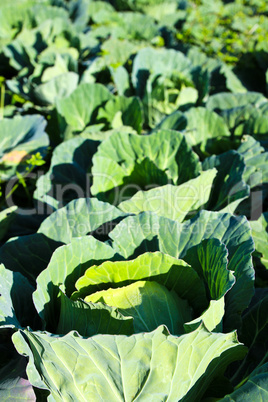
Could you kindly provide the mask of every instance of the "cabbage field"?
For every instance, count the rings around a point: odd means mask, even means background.
[[[267,0],[110,0],[0,0],[0,401],[173,402],[268,402],[268,5]]]

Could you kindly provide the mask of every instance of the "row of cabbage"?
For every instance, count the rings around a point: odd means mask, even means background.
[[[268,265],[267,242],[268,124],[267,75],[265,68],[266,49],[261,37],[266,20],[267,11],[261,1],[254,4],[259,21],[250,12],[252,6],[237,1],[232,4],[204,1],[192,10],[193,3],[130,1],[34,1],[26,0],[0,5],[0,55],[2,63],[0,138],[1,155],[0,272],[1,399],[22,398],[29,400],[142,401],[252,401],[267,398],[267,273]],[[251,22],[258,25],[257,47],[250,52],[256,59],[256,81],[247,79],[252,72],[247,66],[226,64],[228,57],[211,58],[209,47],[186,35],[189,22],[207,10],[222,19],[235,10],[243,12]],[[238,29],[234,19],[232,30]],[[244,24],[239,27],[247,35]]]

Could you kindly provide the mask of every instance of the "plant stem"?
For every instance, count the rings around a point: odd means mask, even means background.
[[[0,112],[0,119],[2,120],[4,116],[4,111],[5,95],[5,84],[2,83],[1,86],[1,97]]]

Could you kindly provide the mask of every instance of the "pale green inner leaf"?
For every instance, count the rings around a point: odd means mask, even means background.
[[[167,326],[171,333],[178,334],[183,332],[183,325],[186,320],[191,318],[191,310],[187,302],[177,296],[175,292],[168,291],[167,288],[155,282],[145,281],[138,281],[126,286],[115,289],[109,289],[97,292],[86,297],[84,301],[91,302],[102,302],[108,305],[118,308],[123,315],[134,317],[134,328],[135,332],[152,331],[162,324]]]

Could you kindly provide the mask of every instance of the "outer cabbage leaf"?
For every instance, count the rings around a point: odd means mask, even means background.
[[[206,288],[210,299],[218,300],[223,297],[234,284],[236,279],[227,267],[228,263],[227,257],[228,255],[228,251],[224,244],[217,239],[212,238],[204,240],[196,246],[189,248],[184,258],[186,262],[190,264],[204,281],[206,284]]]
[[[90,172],[92,164],[92,158],[97,149],[99,142],[78,137],[62,143],[56,147],[53,153],[50,167],[47,173],[43,175],[37,180],[36,189],[34,193],[34,198],[50,207],[48,212],[54,209],[56,209],[66,204],[74,198],[81,198],[89,196],[90,190]]]
[[[268,347],[267,336],[268,324],[267,319],[268,297],[268,293],[267,289],[257,289],[253,298],[248,308],[242,316],[242,327],[238,334],[240,339],[248,348],[248,352],[241,364],[233,366],[232,381],[235,385],[245,381],[248,377],[252,375],[253,370],[258,370],[264,363],[268,364]]]
[[[77,88],[79,77],[77,73],[71,72],[66,72],[55,77],[47,82],[41,84],[34,87],[33,92],[33,96],[36,100],[38,104],[45,105],[55,105],[57,98],[62,98],[67,97]]]
[[[79,199],[71,202],[67,206],[56,211],[44,220],[37,232],[34,234],[11,239],[0,248],[0,261],[4,263],[8,269],[20,272],[33,282],[41,271],[46,268],[55,249],[64,244],[70,243],[72,239],[92,233],[97,237],[105,239],[110,231],[114,228],[118,220],[125,216],[123,212],[109,204],[101,202],[95,199]]]
[[[235,334],[211,334],[202,326],[192,333],[179,337],[175,337],[169,334],[165,327],[160,327],[153,332],[134,335],[129,337],[121,336],[98,335],[87,339],[81,338],[75,331],[63,337],[52,336],[46,333],[31,332],[26,330],[18,332],[13,335],[13,341],[19,353],[29,356],[27,371],[31,383],[35,386],[49,389],[56,401],[60,401],[64,398],[71,398],[75,400],[116,401],[142,401],[157,398],[175,400],[196,401],[200,399],[214,377],[225,369],[226,365],[244,356],[244,347],[238,342]],[[109,361],[109,370],[106,369]]]
[[[187,144],[184,137],[181,133],[169,130],[161,130],[147,136],[140,136],[132,134],[127,135],[123,133],[114,133],[106,140],[102,142],[93,158],[93,184],[91,188],[92,194],[98,196],[98,198],[111,199],[116,203],[120,202],[124,198],[128,198],[134,194],[139,190],[151,188],[154,186],[164,185],[170,182],[177,185],[197,176],[200,170],[200,166],[196,155]]]
[[[216,168],[218,172],[213,184],[213,187],[207,209],[212,210],[225,210],[223,211],[233,213],[237,207],[243,200],[249,196],[249,186],[245,183],[243,174],[244,174],[245,167],[244,158],[235,151],[232,150],[217,156],[215,155],[205,159],[202,165],[204,170]]]
[[[104,123],[103,123],[88,126],[81,134],[82,137],[98,141],[102,141],[107,139],[108,138],[114,133],[130,134],[138,134],[131,126],[127,126],[121,125],[119,126],[116,128],[103,131]],[[120,120],[121,119],[120,114],[120,113],[115,117],[116,122],[115,126],[116,125],[120,123],[121,124]]]
[[[262,285],[268,282],[268,251],[267,247],[268,241],[268,212],[265,212],[260,216],[258,220],[254,221],[250,221],[250,225],[252,230],[252,236],[254,241],[255,247],[255,251],[253,257],[255,262],[256,278],[256,285]]]
[[[220,93],[210,96],[207,102],[206,107],[210,110],[217,110],[221,111],[229,109],[233,109],[239,107],[245,106],[250,104],[259,107],[262,103],[266,102],[266,98],[261,94],[257,92],[248,92],[246,93]]]
[[[40,152],[44,153],[49,145],[49,141],[48,136],[45,132],[46,122],[42,116],[36,115],[30,115],[28,116],[16,116],[11,119],[2,119],[0,122],[0,163],[1,181],[6,181],[13,176],[20,163],[28,157],[32,153]],[[26,169],[26,167],[21,166],[21,169]]]
[[[27,115],[23,116],[16,116],[12,118],[5,118],[0,120],[0,152],[1,160],[6,153],[6,162],[10,161],[11,162],[15,159],[13,163],[17,160],[9,154],[12,150],[20,151],[25,150],[25,154],[19,159],[22,159],[29,152],[40,147],[45,147],[49,144],[47,135],[44,131],[47,124],[44,118],[39,115]],[[18,156],[19,158],[19,151]]]
[[[8,231],[10,226],[12,222],[15,218],[15,216],[17,208],[16,206],[12,206],[12,207],[6,209],[0,212],[0,240],[2,240],[5,236]]]
[[[36,2],[35,1],[31,1],[29,5],[29,7],[32,2],[33,6],[34,7],[30,7],[27,11],[31,13],[32,17],[37,25],[41,24],[48,19],[57,19],[55,20],[61,19],[65,19],[67,22],[69,17],[68,12],[66,9],[60,6],[60,3],[58,3],[58,7],[56,4],[50,5],[54,3],[49,0],[42,0],[41,4],[36,4]],[[29,3],[29,0],[26,1]]]
[[[119,204],[118,208],[124,211],[124,212],[137,214],[146,211],[151,211],[161,216],[181,222],[185,219],[186,215],[192,214],[207,203],[211,194],[212,184],[216,174],[216,169],[212,169],[205,172],[201,172],[200,176],[178,186],[167,185],[146,191],[139,191],[130,199]]]
[[[251,118],[245,121],[244,127],[243,130],[243,134],[250,134],[261,140],[267,140],[268,132],[268,125],[267,120],[268,114],[263,113],[261,110],[258,110],[256,114],[256,115],[251,116]]]
[[[11,67],[18,71],[22,70],[24,73],[29,74],[34,70],[35,60],[37,56],[37,50],[34,44],[37,38],[37,33],[32,30],[26,29],[20,33],[13,41],[9,43],[4,47],[3,52],[6,57],[9,61]]]
[[[264,139],[268,131],[267,120],[267,108],[268,102],[264,98],[262,103],[253,104],[249,103],[242,106],[237,106],[233,108],[221,110],[220,113],[222,117],[225,121],[232,135],[239,136],[246,134],[255,135],[261,139]]]
[[[125,67],[121,66],[115,67],[110,67],[110,72],[118,94],[119,95],[121,96],[126,95],[131,92],[129,78],[128,72]]]
[[[243,85],[241,81],[233,71],[227,64],[223,63],[221,63],[222,65],[220,69],[220,74],[222,74],[225,76],[226,80],[226,88],[232,92],[235,93],[246,93],[247,91],[246,87]]]
[[[268,183],[268,152],[264,152],[265,150],[258,141],[257,141],[252,137],[247,135],[242,138],[241,144],[237,150],[244,158],[245,163],[246,167],[243,176],[244,180],[253,188],[264,183]]]
[[[37,233],[41,233],[49,238],[66,244],[70,243],[73,238],[84,236],[88,234],[93,234],[99,227],[100,229],[98,234],[104,236],[108,234],[116,224],[120,220],[127,215],[114,206],[100,201],[95,198],[81,198],[72,201],[65,206],[56,211],[43,221]]]
[[[258,369],[253,371],[246,382],[238,388],[231,394],[226,396],[219,401],[223,402],[250,402],[254,401],[259,402],[265,401],[268,397],[268,362]]]
[[[223,243],[216,239],[209,239],[207,240],[203,240],[200,244],[189,249],[184,259],[191,265],[203,280],[205,284],[208,299],[211,300],[208,309],[202,313],[200,317],[184,325],[184,328],[189,332],[194,329],[203,321],[207,329],[219,332],[223,330],[223,317],[225,313],[225,302],[224,297],[234,284],[235,282],[235,278],[232,272],[227,269],[228,263],[227,257],[229,253]]]
[[[40,233],[37,233],[32,235],[27,235],[9,239],[0,249],[0,262],[5,264],[8,269],[19,272],[23,275],[34,285],[36,278],[39,274],[47,265],[51,256],[56,248],[62,244],[46,237],[46,236]]]
[[[11,340],[12,333],[13,331],[9,329],[0,328],[0,339],[1,343],[0,350],[1,354],[0,355],[0,395],[1,401],[17,401],[22,400],[31,402],[36,400],[35,393],[31,384],[27,377],[26,373],[27,359],[24,357],[18,354]]]
[[[223,332],[223,319],[225,312],[225,304],[224,297],[220,298],[222,299],[216,300],[211,300],[208,309],[203,312],[201,316],[191,321],[184,324],[184,329],[186,333],[191,332],[197,328],[202,321],[206,327],[210,331],[219,332]]]
[[[186,132],[185,134],[188,142],[193,146],[198,146],[204,154],[209,154],[214,153],[214,150],[217,146],[217,142],[220,143],[225,137],[230,138],[230,133],[227,126],[222,118],[214,112],[201,107],[196,108],[192,108],[185,113],[187,119]]]
[[[113,98],[112,94],[107,90],[107,88],[100,84],[82,84],[75,89],[70,96],[57,100],[56,105],[58,112],[73,129],[77,131],[82,131],[93,119],[97,112],[97,109],[109,100]]]
[[[168,129],[182,131],[184,130],[187,124],[187,120],[185,116],[182,112],[178,110],[172,113],[167,116],[156,126],[155,130],[158,129]]]
[[[66,334],[73,330],[77,330],[81,336],[88,337],[98,334],[108,334],[115,335],[117,334],[130,335],[134,333],[133,324],[133,318],[124,316],[114,307],[110,307],[103,303],[93,303],[80,300],[75,301],[71,300],[62,292],[60,292],[60,312],[58,325],[56,329],[56,334]]]
[[[7,327],[12,328],[22,328],[26,326],[30,326],[34,329],[36,328],[36,324],[39,323],[38,317],[35,311],[32,299],[32,294],[34,289],[29,283],[27,279],[17,272],[12,272],[6,269],[2,263],[0,269],[1,280],[0,287],[0,322],[1,328]]]
[[[88,267],[101,262],[112,259],[115,253],[111,247],[97,240],[91,236],[86,236],[74,239],[71,243],[65,246],[60,247],[54,252],[49,264],[46,269],[41,272],[37,279],[37,288],[33,296],[35,306],[40,316],[44,322],[47,330],[55,331],[58,325],[61,308],[61,293],[63,292],[69,297],[75,289],[74,284],[84,273]],[[62,310],[63,313],[69,311],[67,310]],[[92,314],[89,309],[88,314]]]
[[[12,379],[6,379],[4,382],[0,383],[0,397],[2,401],[19,401],[17,400],[32,402],[36,402],[36,396],[32,386],[30,382],[26,379],[25,368],[23,372],[19,372],[18,369],[12,373]],[[12,361],[13,365],[18,365],[18,361]],[[10,368],[6,367],[7,371]],[[24,365],[26,363],[23,361]]]
[[[262,146],[260,142],[255,140],[253,137],[247,135],[242,138],[241,144],[237,150],[244,158],[245,168],[243,175],[244,180],[251,189],[250,196],[241,203],[236,210],[236,214],[245,215],[252,221],[258,220],[265,207],[265,199],[267,195],[268,171],[267,166],[268,154]]]

